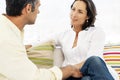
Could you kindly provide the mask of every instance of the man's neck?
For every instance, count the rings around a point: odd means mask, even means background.
[[[17,16],[13,17],[15,16],[11,16],[5,15],[11,22],[15,24],[20,31],[22,31],[24,27],[25,24],[23,24],[23,19],[22,21],[21,17]]]

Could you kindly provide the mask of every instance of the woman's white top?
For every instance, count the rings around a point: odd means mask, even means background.
[[[97,27],[90,27],[85,30],[81,31],[80,31],[78,35],[78,39],[77,46],[73,48],[72,48],[76,34],[73,30],[72,28],[59,34],[58,34],[55,36],[50,37],[43,41],[44,42],[48,41],[52,39],[56,41],[55,42],[57,46],[61,46],[62,51],[64,56],[64,60],[62,64],[62,66],[71,65],[77,64],[83,61],[92,56],[98,56],[102,58],[104,60],[103,56],[103,52],[105,43],[105,34],[103,30],[101,28]],[[119,80],[118,77],[117,73],[109,66],[108,67],[108,68],[110,72],[113,76],[116,79],[114,80]],[[57,64],[59,64],[59,62],[61,63],[62,61],[58,61],[58,60],[62,60],[62,59],[63,58],[59,56],[59,54],[58,55],[56,54],[57,55],[56,59],[57,59]],[[58,59],[58,57],[60,58],[62,58],[60,59]],[[59,53],[60,52],[56,52],[58,53]],[[38,44],[37,42],[36,44]],[[42,44],[42,41],[41,42]]]
[[[56,39],[56,44],[61,45],[62,50],[64,55],[64,60],[62,66],[65,66],[70,64],[73,65],[81,62],[85,60],[91,56],[98,56],[102,58],[104,61],[103,57],[103,53],[105,42],[105,35],[104,31],[101,30],[103,29],[96,27],[92,27],[88,28],[86,30],[80,31],[78,35],[78,39],[77,46],[73,48],[72,48],[76,34],[73,30],[71,27],[71,29],[66,31],[62,33],[58,36],[56,36],[55,41]],[[115,80],[119,80],[118,77],[117,73],[109,66],[108,67],[108,68],[110,72],[114,78]]]
[[[87,59],[88,57],[93,56],[98,56],[102,58],[103,56],[103,52],[105,39],[105,35],[103,31],[102,30],[102,29],[95,27],[92,27],[88,28],[86,30],[80,31],[78,35],[78,39],[77,46],[73,48],[72,48],[76,34],[73,30],[72,27],[70,30],[66,31],[63,33],[62,32],[58,38],[56,38],[56,42],[61,45],[64,55],[65,59],[63,63],[63,67],[64,66],[71,64],[73,65],[81,62]]]

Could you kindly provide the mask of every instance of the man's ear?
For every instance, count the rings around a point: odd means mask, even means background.
[[[32,10],[32,5],[31,4],[27,4],[25,9],[27,13],[30,13]]]

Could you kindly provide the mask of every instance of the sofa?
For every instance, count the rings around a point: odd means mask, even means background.
[[[32,47],[27,49],[27,54],[29,59],[34,63],[35,63],[38,68],[49,68],[53,66],[53,57],[54,47],[52,42],[48,42],[38,45]]]
[[[103,57],[104,57],[106,64],[110,66],[114,69],[116,69],[114,70],[118,73],[119,77],[119,80],[120,80],[120,46],[118,45],[113,45],[109,46],[105,46],[104,51]]]
[[[62,53],[61,55],[62,51],[60,47],[54,48],[54,45],[50,43],[46,43],[35,47],[33,47],[27,50],[28,52],[27,51],[29,59],[39,67],[42,68],[49,68],[53,66],[57,66],[60,67],[64,59],[63,55]],[[117,72],[119,76],[119,80],[120,80],[120,46],[115,46],[115,45],[113,46],[105,46],[103,56],[107,65],[112,67]]]

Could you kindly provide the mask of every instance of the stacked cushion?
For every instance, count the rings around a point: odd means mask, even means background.
[[[36,64],[37,67],[44,68],[49,68],[53,66],[53,53],[54,47],[52,43],[51,42],[47,42],[42,44],[29,48],[28,50],[27,48],[27,53],[29,58],[32,62]]]
[[[120,46],[105,46],[104,51],[104,55],[103,53],[105,61],[107,64],[108,65],[109,65],[113,68],[114,68],[117,73],[118,73],[120,79]]]

